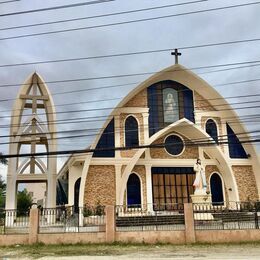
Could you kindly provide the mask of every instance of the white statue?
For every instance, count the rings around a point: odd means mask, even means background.
[[[199,159],[197,159],[197,162],[194,167],[194,171],[196,172],[195,182],[194,180],[193,187],[194,185],[195,189],[194,195],[206,195],[207,193],[207,185],[206,181],[205,170],[203,166],[201,164],[201,160]]]

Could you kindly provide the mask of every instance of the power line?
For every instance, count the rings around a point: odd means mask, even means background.
[[[134,149],[151,148],[149,149],[158,148],[163,148],[165,147],[165,143],[158,143],[160,144],[143,145],[139,145],[128,147],[112,147],[108,148],[90,149],[67,150],[59,151],[46,152],[34,153],[9,154],[7,155],[0,155],[0,159],[15,158],[28,157],[49,156],[53,155],[78,154],[82,154],[91,153],[99,151],[114,151],[129,150]],[[185,142],[183,143],[187,146],[214,146],[218,145],[212,140],[212,141],[207,140],[207,142],[202,142],[190,143]],[[242,141],[239,143],[244,144],[256,143],[260,142],[260,139],[256,139],[252,140],[248,140]],[[218,142],[219,146],[221,144],[228,144],[228,141]]]
[[[30,10],[21,11],[17,12],[8,13],[0,14],[0,17],[7,17],[15,15],[19,15],[31,13],[41,12],[55,10],[63,9],[67,8],[71,8],[83,6],[98,4],[103,3],[115,1],[116,0],[94,0],[92,1],[80,3],[71,4],[67,5],[56,6],[45,8]]]
[[[47,35],[61,33],[84,30],[101,28],[120,25],[149,21],[163,19],[175,17],[180,16],[197,14],[201,13],[217,11],[229,9],[234,8],[236,8],[260,4],[260,0],[259,2],[248,3],[221,7],[214,8],[201,10],[187,12],[169,15],[160,16],[148,18],[144,18],[140,19],[117,22],[106,24],[90,26],[80,27],[75,28],[58,30],[54,31],[44,32],[35,33],[18,35],[16,36],[12,36],[0,38],[0,41],[7,40],[24,38],[31,37]],[[112,0],[106,0],[109,1],[114,1]]]
[[[85,20],[97,18],[113,16],[119,15],[126,14],[141,12],[153,10],[161,9],[178,6],[187,5],[197,3],[206,2],[210,0],[198,0],[196,1],[192,1],[181,3],[170,4],[166,5],[151,7],[139,9],[134,10],[124,11],[113,13],[109,13],[105,14],[95,15],[84,17],[74,18],[70,19],[66,19],[54,21],[38,23],[23,25],[14,26],[10,27],[0,28],[0,31],[7,30],[17,29],[24,28],[39,26],[46,25],[56,24],[70,22]]]
[[[4,64],[0,65],[0,68],[8,67],[32,65],[47,64],[51,63],[68,62],[87,60],[98,59],[110,58],[128,56],[135,55],[139,55],[164,52],[169,52],[174,48],[164,48],[166,49],[148,50],[140,51],[123,53],[119,53],[103,55],[92,56],[84,57],[72,58],[62,59],[48,60],[42,61],[28,62],[22,63],[8,64]],[[251,42],[260,41],[260,38],[254,38],[252,39],[248,39],[233,41],[222,42],[197,45],[187,46],[181,47],[178,49],[188,49],[201,48],[225,45],[243,43],[247,42]],[[256,60],[254,61],[250,61],[231,63],[223,64],[208,66],[203,66],[192,68],[190,69],[195,69],[214,68],[224,66],[232,66],[246,64],[259,63],[260,61],[260,60]]]
[[[21,0],[9,0],[7,1],[1,1],[0,4],[4,4],[14,2],[19,2]]]
[[[124,74],[105,76],[93,77],[83,78],[67,79],[61,80],[45,81],[42,83],[37,83],[40,84],[53,84],[60,83],[77,82],[95,80],[100,80],[116,78],[120,78],[137,76],[141,76],[154,74],[159,72],[164,73],[169,73],[181,71],[185,70],[183,69],[178,69],[173,68],[172,70],[164,71],[158,71],[148,72],[136,73]],[[13,87],[15,87],[23,85],[31,85],[31,83],[17,83],[15,84],[6,84],[0,85],[0,88]],[[231,84],[237,84],[250,82],[259,81],[260,79],[256,78],[258,79],[253,79],[241,81],[227,83],[224,85]],[[98,87],[96,88],[92,88],[85,91],[91,91],[89,90],[108,88],[106,87]],[[213,85],[216,86],[223,86],[223,84],[216,84],[218,85]],[[115,87],[120,86],[122,85],[115,85]],[[190,70],[192,69],[188,69],[186,70]],[[199,67],[195,68],[198,69]]]

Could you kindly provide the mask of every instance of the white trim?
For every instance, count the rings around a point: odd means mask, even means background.
[[[167,135],[164,139],[164,143],[165,145],[165,141],[169,136],[173,136],[173,135],[177,136],[181,139],[183,143],[183,147],[182,151],[178,154],[176,155],[170,154],[167,150],[165,146],[164,147],[165,152],[169,155],[173,157],[177,157],[181,156],[184,152],[186,147],[185,148],[185,143],[183,137],[180,135],[175,133],[171,133]]]

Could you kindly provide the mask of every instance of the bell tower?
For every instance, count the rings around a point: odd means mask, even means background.
[[[36,72],[31,75],[21,87],[16,99],[12,112],[10,130],[10,137],[9,154],[16,154],[19,156],[9,159],[7,179],[6,202],[6,209],[16,209],[16,200],[18,183],[46,183],[46,207],[51,208],[56,206],[56,195],[57,159],[55,155],[42,157],[34,156],[35,153],[42,152],[48,153],[56,151],[57,147],[56,140],[56,114],[54,104],[48,88],[41,77]],[[19,157],[20,154],[28,154],[32,155],[27,157]]]

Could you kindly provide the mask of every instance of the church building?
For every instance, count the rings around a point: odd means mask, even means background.
[[[211,194],[212,203],[221,204],[230,201],[254,201],[259,200],[260,183],[260,165],[256,150],[246,130],[233,109],[217,91],[197,75],[179,64],[175,64],[150,77],[130,92],[111,113],[90,148],[95,151],[81,155],[73,154],[59,172],[58,179],[68,181],[68,205],[82,206],[87,205],[126,205],[130,207],[141,207],[153,210],[154,206],[167,211],[172,204],[191,202],[191,197],[194,193],[193,185],[195,178],[194,166],[199,158],[205,170],[207,186],[207,192]]]

